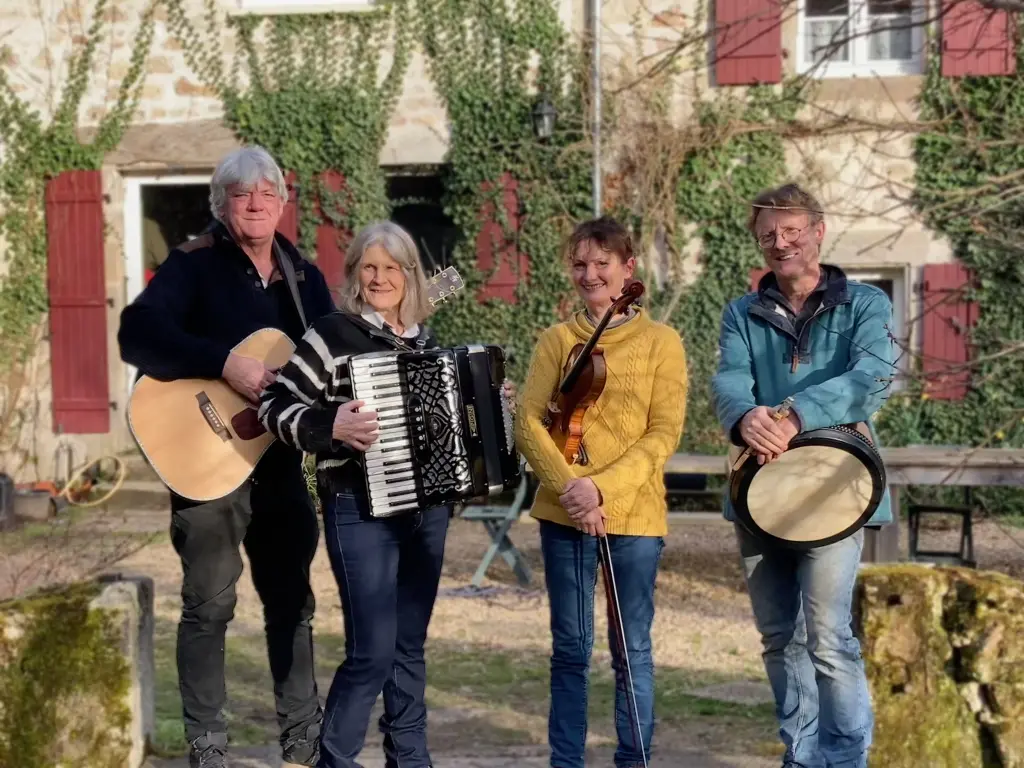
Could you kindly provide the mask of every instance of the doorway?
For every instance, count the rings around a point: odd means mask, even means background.
[[[124,177],[124,235],[125,305],[130,304],[142,291],[148,281],[164,261],[172,248],[198,235],[212,220],[208,199],[211,174],[200,174],[132,177]],[[126,382],[129,395],[136,379],[136,368],[126,365]]]
[[[391,219],[409,232],[419,251],[425,272],[430,275],[451,265],[458,231],[454,221],[444,212],[443,201],[444,187],[441,168],[436,166],[396,168],[388,172],[387,194],[392,206]]]

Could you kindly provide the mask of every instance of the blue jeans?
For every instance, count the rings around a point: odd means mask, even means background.
[[[563,524],[539,521],[546,583],[550,604],[550,621],[553,647],[550,665],[551,695],[549,718],[549,741],[552,768],[583,768],[587,729],[588,673],[593,644],[594,597],[598,568],[598,539]],[[654,725],[654,675],[650,635],[654,614],[655,581],[664,541],[659,537],[608,535],[608,539],[641,727],[639,735],[649,762]],[[633,708],[617,638],[609,638],[615,677],[615,724],[619,742],[614,758],[617,768],[643,764],[643,755],[636,741]]]
[[[737,525],[736,529],[756,625],[762,637],[764,663],[775,700],[781,739],[786,747],[785,768],[866,768],[874,724],[870,696],[859,645],[852,628],[852,599],[864,537],[863,529],[842,541],[802,552],[766,547]]]
[[[450,511],[448,506],[390,518],[369,518],[367,497],[339,493],[324,504],[325,537],[331,565],[340,590],[344,619],[346,656],[335,675],[326,703],[321,734],[320,768],[359,768],[355,760],[364,745],[370,712],[379,694],[383,691],[384,713],[379,721],[387,768],[429,768],[431,762],[426,743],[425,669],[424,646],[439,583]]]

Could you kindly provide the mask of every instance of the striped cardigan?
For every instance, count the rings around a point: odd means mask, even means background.
[[[358,456],[358,450],[332,437],[338,406],[353,399],[347,362],[351,355],[408,348],[412,340],[400,339],[385,329],[378,329],[361,318],[341,312],[334,312],[317,320],[301,339],[289,361],[282,367],[273,383],[264,390],[260,400],[259,419],[266,429],[284,443],[316,456],[318,487],[329,492],[366,492],[362,472],[357,463],[348,461]],[[423,349],[438,346],[432,333],[424,328],[421,338]]]

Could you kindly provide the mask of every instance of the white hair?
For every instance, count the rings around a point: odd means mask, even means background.
[[[357,233],[347,251],[344,266],[344,281],[339,291],[340,296],[339,307],[353,314],[361,314],[365,306],[360,294],[359,267],[365,252],[373,245],[381,245],[401,267],[406,278],[405,292],[399,306],[399,318],[405,327],[425,321],[433,311],[427,298],[427,283],[416,245],[407,231],[392,221],[378,221],[367,225]]]
[[[223,158],[215,169],[210,184],[210,210],[215,219],[222,222],[228,186],[240,185],[246,188],[255,187],[260,181],[265,180],[271,184],[282,201],[287,201],[288,192],[282,171],[269,153],[260,146],[252,145],[235,150]]]

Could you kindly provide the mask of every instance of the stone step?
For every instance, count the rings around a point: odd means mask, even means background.
[[[118,456],[124,462],[126,473],[127,480],[152,480],[159,481],[158,476],[140,452],[136,450],[131,450]]]
[[[128,479],[122,486],[111,500],[111,504],[123,509],[162,509],[169,507],[169,493],[165,485],[158,480],[140,480]]]

